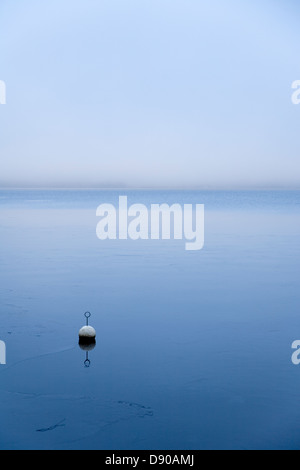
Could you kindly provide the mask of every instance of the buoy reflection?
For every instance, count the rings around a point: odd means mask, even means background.
[[[96,341],[90,342],[89,343],[85,342],[79,341],[79,345],[80,349],[86,352],[86,357],[84,363],[84,367],[89,368],[91,364],[91,362],[89,358],[89,352],[95,349],[96,345]]]

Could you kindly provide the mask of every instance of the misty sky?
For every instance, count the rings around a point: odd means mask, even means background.
[[[7,83],[7,105],[0,105],[0,187],[101,187],[105,186],[230,188],[235,187],[300,187],[300,107],[291,103],[292,82],[300,79],[300,6],[297,0],[49,0],[0,0],[0,79]]]

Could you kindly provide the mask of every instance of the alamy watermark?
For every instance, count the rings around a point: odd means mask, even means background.
[[[2,80],[0,80],[0,103],[1,105],[5,105],[6,103],[6,85],[4,81]]]
[[[293,342],[291,347],[292,347],[293,351],[294,350],[296,351],[292,354],[292,358],[291,359],[293,364],[298,366],[300,363],[300,341],[298,340],[297,340]]]
[[[6,344],[2,341],[0,341],[0,365],[5,365],[6,363]]]
[[[300,103],[300,80],[297,80],[292,83],[292,89],[295,90],[292,95],[292,103],[295,105],[299,105]]]
[[[128,207],[127,196],[119,196],[119,208],[111,204],[101,204],[98,208],[96,213],[97,217],[101,217],[96,229],[97,237],[101,240],[127,240],[128,238],[132,240],[160,240],[158,239],[170,240],[173,235],[174,240],[186,239],[185,249],[189,251],[201,250],[204,245],[204,204],[196,204],[195,207],[191,204],[174,204],[170,206],[167,204],[151,204],[150,210],[144,204],[134,204]]]

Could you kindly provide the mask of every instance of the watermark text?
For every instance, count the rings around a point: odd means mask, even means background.
[[[299,105],[300,103],[300,80],[295,80],[292,85],[292,89],[295,90],[292,95],[292,103],[295,105]]]
[[[184,204],[183,207],[179,204],[174,204],[170,206],[167,204],[151,204],[150,210],[144,204],[134,204],[128,207],[127,196],[119,196],[119,208],[111,204],[101,204],[98,208],[96,213],[97,217],[101,217],[96,229],[97,237],[101,240],[125,240],[129,239],[134,240],[160,240],[169,240],[173,237],[174,240],[186,239],[185,248],[188,251],[192,251],[201,250],[204,245],[204,204],[196,204],[195,207],[191,204]]]
[[[5,105],[6,103],[6,85],[4,81],[2,80],[0,80],[0,103],[1,105]]]
[[[0,341],[0,365],[6,365],[6,344],[2,341]]]

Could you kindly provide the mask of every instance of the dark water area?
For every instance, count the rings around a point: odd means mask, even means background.
[[[300,191],[203,192],[193,191],[37,191],[0,191],[0,339],[6,343],[6,365],[0,365],[0,449],[298,449],[300,445],[300,368],[291,363],[292,341],[300,339],[299,307],[300,303]],[[205,204],[205,245],[202,251],[185,251],[183,240],[99,240],[96,236],[96,208],[103,203],[118,204],[118,195],[127,195],[129,204],[141,203],[149,207],[153,203]],[[88,310],[92,312],[90,322],[98,332],[95,349],[86,351],[78,346],[78,331],[85,322],[83,314]],[[84,366],[88,356],[90,367]]]

